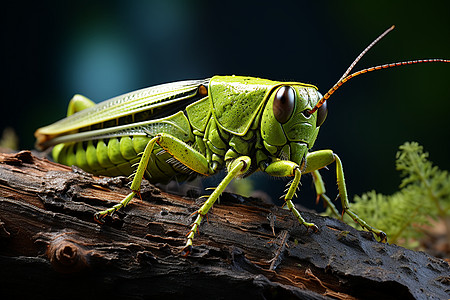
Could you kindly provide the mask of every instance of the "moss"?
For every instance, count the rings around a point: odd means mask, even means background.
[[[373,226],[387,232],[389,243],[394,243],[411,248],[418,246],[418,241],[424,236],[423,225],[430,225],[431,219],[444,221],[447,227],[447,236],[449,232],[450,202],[450,177],[448,172],[433,165],[428,159],[428,153],[424,152],[422,146],[415,142],[408,142],[399,147],[396,157],[396,169],[400,172],[402,181],[397,192],[391,195],[385,195],[372,191],[356,197],[351,207],[359,216]],[[350,218],[343,218],[349,224],[357,226]]]
[[[8,127],[4,129],[0,138],[0,148],[4,148],[5,151],[7,149],[12,150],[16,150],[20,147],[18,145],[19,143],[18,138],[13,128]]]

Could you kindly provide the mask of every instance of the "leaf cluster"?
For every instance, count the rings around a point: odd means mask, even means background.
[[[400,173],[402,180],[398,191],[391,195],[384,195],[371,191],[360,196],[356,196],[351,207],[360,217],[373,226],[387,232],[389,242],[399,244],[411,248],[418,246],[418,241],[424,234],[423,227],[430,224],[431,219],[437,220],[441,218],[447,226],[450,213],[450,176],[448,172],[433,165],[428,159],[429,154],[423,151],[423,147],[415,142],[408,142],[400,146],[396,156],[396,168]],[[347,224],[355,224],[347,216]],[[449,234],[449,227],[446,234]]]

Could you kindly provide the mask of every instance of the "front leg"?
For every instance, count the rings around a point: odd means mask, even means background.
[[[343,213],[348,214],[353,220],[364,228],[373,233],[379,237],[381,241],[386,241],[386,234],[382,231],[371,226],[350,209],[350,205],[348,199],[346,186],[344,176],[343,167],[341,161],[337,155],[331,150],[320,150],[313,152],[309,153],[306,157],[306,168],[304,172],[305,173],[313,172],[313,176],[318,174],[317,170],[322,168],[334,162],[336,163],[336,172],[339,194],[341,201],[343,209]],[[323,197],[325,190],[323,186],[323,191],[317,190],[317,193],[321,195],[326,202],[327,198]],[[319,184],[316,184],[316,188],[324,183],[319,176]],[[333,204],[328,199],[327,204],[331,204],[332,208],[336,211]]]
[[[317,196],[316,199],[316,204],[318,204],[319,200],[319,199],[323,199],[324,202],[327,208],[330,209],[332,215],[336,218],[342,217],[341,216],[338,210],[332,202],[330,198],[325,194],[326,192],[325,185],[323,180],[318,170],[314,170],[312,173],[313,181],[315,188]]]
[[[271,163],[265,168],[264,172],[265,172],[272,176],[283,177],[294,177],[284,198],[286,205],[298,220],[302,224],[308,228],[312,228],[315,232],[319,228],[314,224],[305,221],[301,215],[292,202],[292,200],[299,185],[302,173],[299,166],[295,163],[290,161],[279,160]]]

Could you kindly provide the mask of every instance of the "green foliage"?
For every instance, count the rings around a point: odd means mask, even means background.
[[[352,208],[359,216],[373,226],[387,232],[389,243],[397,243],[407,247],[414,248],[423,234],[422,226],[429,224],[430,218],[444,220],[450,216],[450,177],[448,172],[439,169],[428,160],[428,153],[423,153],[423,147],[415,142],[407,143],[399,147],[396,157],[396,169],[400,171],[402,179],[400,190],[392,195],[384,195],[371,191],[355,198]],[[346,222],[350,224],[355,224],[348,216]]]

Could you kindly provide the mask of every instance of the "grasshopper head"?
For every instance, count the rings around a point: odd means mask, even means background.
[[[274,156],[292,161],[300,165],[304,156],[313,145],[318,134],[319,128],[326,118],[327,112],[327,108],[323,105],[316,112],[311,114],[310,111],[322,97],[315,86],[296,83],[283,85],[274,90],[265,106],[261,121],[261,135],[264,142],[264,147]]]
[[[439,62],[450,63],[450,59],[439,59],[439,58],[404,61],[370,67],[350,74],[351,71],[358,61],[381,39],[395,27],[391,26],[363,50],[333,87],[323,96],[318,92],[315,86],[298,83],[286,83],[274,89],[264,110],[261,122],[261,133],[265,149],[272,155],[282,159],[287,159],[300,165],[307,152],[313,145],[317,136],[319,128],[326,118],[327,112],[326,104],[331,95],[341,86],[351,79],[363,74],[384,69],[421,63],[432,63]]]

